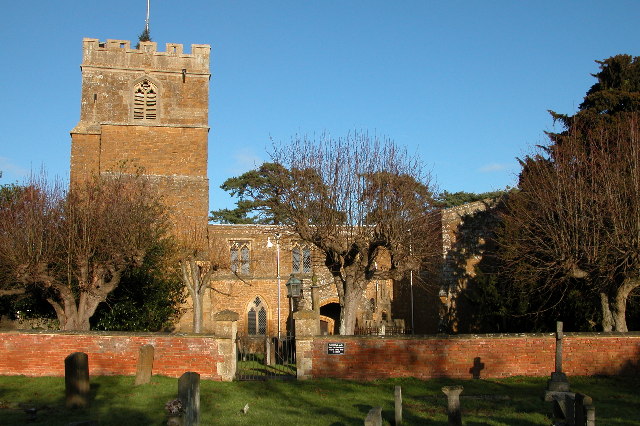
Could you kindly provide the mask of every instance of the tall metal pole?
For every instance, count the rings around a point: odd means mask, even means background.
[[[145,24],[145,28],[147,33],[149,32],[149,27],[150,9],[150,0],[147,0],[147,11]]]
[[[411,331],[413,335],[414,333],[414,311],[413,290],[413,272],[411,269],[410,274],[410,289],[411,309]]]
[[[413,271],[411,268],[410,273],[410,291],[411,313],[411,331],[413,335],[414,333],[415,328],[414,325],[414,307],[413,286]],[[411,231],[411,230],[409,230],[410,239],[409,244],[409,252],[410,258],[412,255]]]
[[[277,273],[278,307],[277,318],[278,326],[277,324],[278,334],[278,339],[282,338],[281,337],[281,287],[280,264],[280,243],[279,245],[280,233],[275,234],[276,239],[277,259]]]

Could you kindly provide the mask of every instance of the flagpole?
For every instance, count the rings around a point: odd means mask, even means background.
[[[145,28],[147,33],[149,32],[149,26],[150,8],[150,0],[147,0],[147,11],[145,24]]]

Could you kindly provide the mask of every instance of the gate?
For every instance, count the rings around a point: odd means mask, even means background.
[[[254,336],[238,335],[236,341],[237,356],[236,373],[235,380],[266,380],[271,379],[292,380],[296,378],[296,369],[295,340],[294,336],[279,337]]]

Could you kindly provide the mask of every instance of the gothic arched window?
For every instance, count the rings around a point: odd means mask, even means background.
[[[292,250],[292,273],[302,273],[307,274],[311,273],[312,268],[311,253],[311,249],[309,245],[295,244]]]
[[[256,297],[252,303],[251,303],[247,312],[247,327],[248,335],[266,335],[267,329],[267,311],[265,306],[260,297]]]
[[[250,251],[249,242],[245,241],[232,241],[230,251],[231,268],[232,272],[237,274],[244,275],[248,275],[250,272],[249,263],[250,265]]]
[[[157,95],[158,93],[157,88],[150,80],[144,79],[134,87],[134,97],[133,118],[136,120],[155,120],[157,117]]]

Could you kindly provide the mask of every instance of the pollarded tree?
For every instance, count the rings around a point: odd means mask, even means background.
[[[180,277],[187,290],[192,301],[193,313],[193,333],[202,333],[203,319],[204,298],[207,289],[213,289],[211,283],[214,278],[229,274],[232,268],[228,244],[220,239],[210,238],[206,228],[195,226],[182,233],[179,243],[178,252],[178,260]]]
[[[612,251],[613,239],[636,238],[636,234],[618,234],[619,229],[634,229],[631,222],[621,228],[619,222],[623,217],[611,217],[626,212],[632,215],[624,220],[632,220],[637,213],[634,199],[624,195],[634,193],[635,168],[636,148],[635,128],[640,105],[640,58],[627,55],[617,55],[598,62],[601,71],[594,75],[598,80],[588,91],[576,114],[572,116],[550,112],[564,127],[563,133],[549,133],[550,144],[539,153],[523,162],[520,184],[523,193],[509,198],[512,207],[504,240],[507,259],[522,259],[517,263],[510,262],[513,271],[519,272],[522,279],[537,280],[542,284],[538,289],[544,289],[553,281],[555,289],[564,284],[567,290],[573,286],[583,286],[582,291],[590,289],[600,300],[604,330],[627,330],[624,312],[627,296],[617,291],[628,287],[629,280],[623,278],[628,272],[622,272],[617,262],[626,258],[630,247],[627,243]],[[523,251],[520,256],[511,249],[522,245]],[[531,244],[539,248],[538,252],[524,249]],[[619,203],[624,198],[629,207]],[[616,186],[602,192],[614,182]],[[546,228],[534,232],[535,226]],[[528,217],[535,223],[527,225]],[[611,211],[613,205],[621,210]]]
[[[16,282],[15,278],[7,266],[0,263],[0,296],[12,296],[25,294],[26,290],[23,286]],[[25,188],[15,184],[5,184],[0,186],[0,211],[4,211],[14,200],[22,195]],[[0,177],[3,175],[0,171]]]
[[[142,177],[120,174],[104,178],[97,178],[73,185],[65,192],[59,184],[50,186],[42,180],[31,182],[19,196],[4,204],[0,211],[0,262],[21,285],[36,287],[47,294],[47,300],[54,309],[63,330],[89,330],[89,320],[100,303],[119,285],[121,276],[127,267],[140,265],[149,251],[167,236],[168,224],[164,208],[159,198]]]
[[[273,156],[274,161],[283,166],[279,177],[273,177],[281,189],[278,206],[290,227],[302,240],[313,244],[323,255],[336,287],[341,308],[340,334],[353,334],[358,306],[370,281],[378,279],[400,279],[411,270],[417,270],[426,264],[435,265],[440,260],[439,225],[433,204],[431,183],[420,162],[389,140],[356,133],[337,139],[326,137],[316,140],[303,137],[294,138],[290,144],[276,147]]]
[[[501,241],[503,257],[514,278],[529,282],[537,291],[578,288],[599,297],[602,313],[602,326],[605,331],[628,331],[625,317],[627,300],[632,291],[640,286],[640,116],[637,112],[617,114],[615,123],[592,124],[589,129],[574,120],[574,126],[580,130],[577,134],[567,133],[563,135],[561,144],[551,144],[533,157],[524,160],[519,193],[510,194],[504,232]]]

